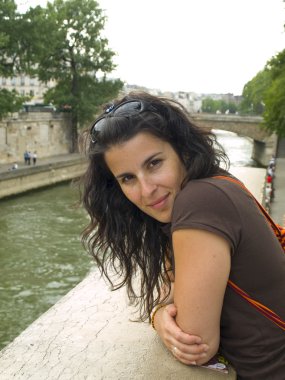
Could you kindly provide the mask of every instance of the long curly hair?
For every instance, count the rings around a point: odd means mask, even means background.
[[[90,217],[90,223],[84,230],[82,234],[82,241],[85,247],[94,258],[102,274],[110,282],[113,291],[126,285],[129,302],[139,308],[139,320],[149,319],[153,307],[166,298],[170,291],[170,280],[168,263],[172,261],[171,248],[169,238],[162,228],[163,224],[145,214],[126,198],[105,162],[104,157],[105,152],[113,146],[129,140],[140,132],[147,132],[169,143],[176,152],[185,166],[187,173],[184,183],[194,179],[204,178],[227,173],[228,160],[223,150],[217,142],[215,137],[211,132],[194,125],[186,109],[176,101],[143,93],[133,92],[114,102],[115,106],[129,100],[137,100],[148,104],[150,109],[133,115],[114,115],[110,112],[101,114],[104,119],[104,126],[96,135],[96,139],[90,137],[90,129],[83,133],[84,147],[88,157],[89,165],[81,180],[82,190],[82,202]]]

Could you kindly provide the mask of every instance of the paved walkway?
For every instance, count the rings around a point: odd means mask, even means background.
[[[18,164],[18,171],[29,168],[32,170],[33,167],[39,167],[47,164],[66,161],[70,161],[82,156],[78,153],[74,153],[72,154],[65,154],[48,157],[42,158],[38,158],[35,166],[32,162],[30,165],[26,165],[23,160],[23,162],[17,162]],[[11,163],[9,164],[0,164],[0,176],[2,174],[1,173],[5,173],[11,170],[13,164]]]
[[[274,221],[278,223],[283,226],[285,226],[285,137],[279,141],[276,158],[276,165],[274,182],[275,194],[274,199],[271,204],[271,211],[270,213]]]

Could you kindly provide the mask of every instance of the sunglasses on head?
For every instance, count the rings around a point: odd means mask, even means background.
[[[136,115],[141,113],[147,111],[157,112],[156,108],[150,104],[146,102],[139,100],[130,100],[123,102],[116,106],[112,105],[106,109],[105,114],[96,120],[90,130],[91,140],[94,144],[97,141],[96,136],[98,136],[98,132],[100,132],[105,125],[106,117],[111,117],[122,116],[127,117]]]

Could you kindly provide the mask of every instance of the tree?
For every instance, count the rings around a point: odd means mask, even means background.
[[[237,107],[233,102],[229,102],[229,103],[221,99],[217,100],[208,97],[202,100],[202,112],[209,113],[215,113],[218,111],[222,112],[220,113],[225,113],[228,109],[229,113],[234,113],[237,111]]]
[[[216,101],[213,99],[209,97],[208,97],[202,100],[202,112],[211,113],[215,113],[217,110]]]
[[[23,103],[28,99],[18,94],[15,90],[9,91],[5,89],[0,89],[0,119],[1,119],[9,114],[17,111],[22,108]]]
[[[270,71],[272,76],[272,81],[271,85],[267,91],[265,95],[265,111],[263,115],[264,117],[266,130],[267,129],[272,132],[276,132],[279,136],[285,137],[285,50],[284,50],[275,56],[267,63],[267,67]]]
[[[256,114],[260,115],[263,113],[265,105],[265,94],[272,82],[271,71],[266,68],[259,72],[255,77],[245,84],[242,95],[243,99],[240,105],[240,109],[241,113],[252,114]]]
[[[5,77],[10,77],[20,70],[21,63],[20,56],[20,41],[21,30],[23,26],[20,15],[16,11],[17,7],[13,0],[0,0],[0,76]],[[11,91],[4,89],[0,89],[0,119],[12,112],[16,112],[21,108],[23,103],[27,98],[19,95],[15,90]]]
[[[77,151],[78,124],[82,125],[94,118],[99,105],[108,101],[116,96],[124,84],[119,80],[108,80],[105,75],[112,72],[115,67],[112,61],[115,54],[108,46],[108,40],[102,37],[102,32],[106,21],[106,17],[95,0],[55,0],[54,3],[48,3],[45,9],[40,7],[32,8],[26,13],[25,18],[30,34],[34,40],[30,44],[28,61],[34,64],[29,66],[30,73],[38,76],[41,81],[46,82],[51,80],[55,81],[55,87],[48,91],[45,98],[46,102],[51,102],[59,108],[68,107],[71,113],[72,143],[71,152]]]

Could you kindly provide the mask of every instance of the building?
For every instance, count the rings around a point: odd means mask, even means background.
[[[43,101],[44,93],[50,88],[54,86],[54,82],[51,81],[46,84],[42,82],[41,83],[37,77],[32,77],[25,75],[19,75],[8,78],[0,77],[0,89],[5,89],[9,91],[15,90],[21,95],[30,97],[29,103],[33,104],[38,103],[42,103]]]

